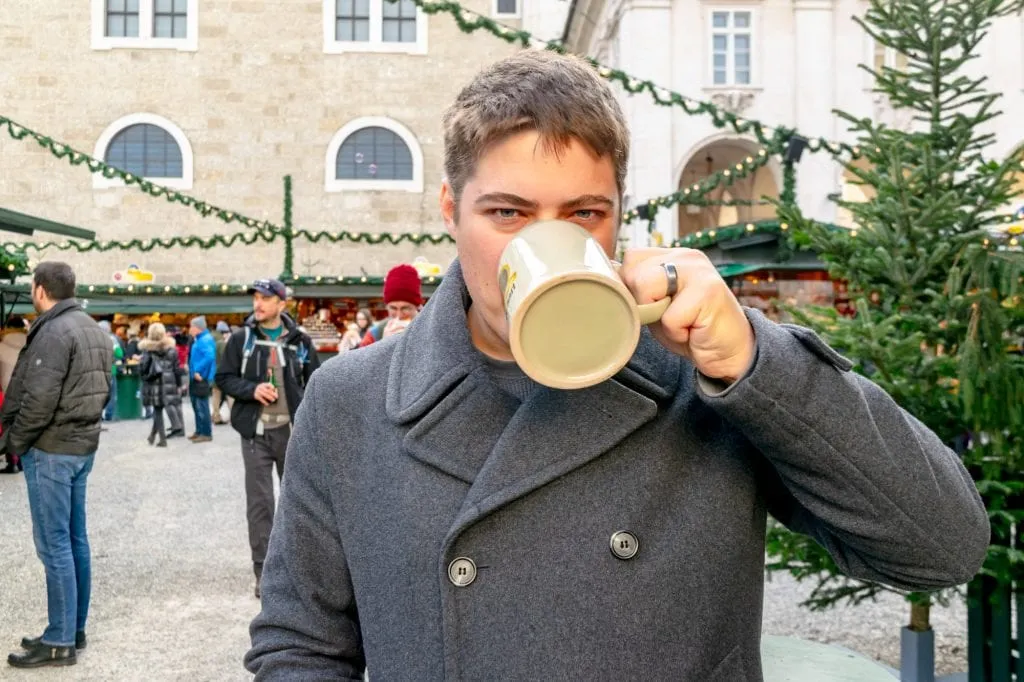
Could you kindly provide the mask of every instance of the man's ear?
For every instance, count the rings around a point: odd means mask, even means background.
[[[457,218],[457,204],[453,189],[446,179],[442,183],[440,193],[440,206],[442,217],[445,223],[445,227],[450,235],[455,238]]]

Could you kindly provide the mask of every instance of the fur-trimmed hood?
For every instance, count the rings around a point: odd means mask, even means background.
[[[175,348],[175,342],[173,338],[169,336],[165,336],[161,341],[154,341],[147,338],[139,342],[138,346],[141,351],[153,352],[166,351]]]

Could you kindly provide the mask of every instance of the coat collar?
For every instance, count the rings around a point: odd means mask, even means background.
[[[593,387],[572,391],[541,388],[521,405],[491,383],[482,354],[473,347],[465,318],[470,301],[459,263],[455,261],[427,305],[403,334],[380,343],[395,343],[388,379],[385,412],[394,424],[410,426],[402,445],[408,455],[470,485],[462,511],[451,530],[452,535],[491,511],[599,457],[656,416],[661,403],[672,399],[679,389],[683,368],[682,360],[659,345],[646,330],[630,364],[612,379]]]
[[[407,423],[420,418],[432,409],[457,385],[486,364],[483,356],[472,344],[467,324],[467,311],[471,301],[458,259],[452,263],[435,293],[404,334],[399,335],[390,368],[386,400],[386,415],[396,424]],[[680,380],[681,360],[661,346],[645,327],[636,352],[626,367],[611,380],[658,401],[668,399],[676,393]],[[574,392],[544,389],[560,393]]]
[[[65,313],[72,310],[80,310],[81,306],[75,299],[71,298],[59,301],[49,310],[39,316],[31,326],[26,341],[26,346],[39,334],[41,330],[48,322]]]

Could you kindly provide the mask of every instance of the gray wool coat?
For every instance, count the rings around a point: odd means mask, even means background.
[[[646,333],[630,365],[612,380],[580,391],[539,390],[521,405],[494,386],[466,329],[467,290],[456,262],[431,301],[405,333],[331,360],[313,375],[288,448],[282,492],[262,579],[262,610],[251,626],[252,646],[244,661],[257,680],[359,680],[365,665],[373,680],[672,680],[676,682],[761,681],[760,640],[766,514],[820,541],[849,575],[907,589],[939,588],[968,581],[982,564],[989,538],[988,518],[973,483],[954,453],[875,385],[849,371],[850,364],[807,329],[773,323],[749,310],[759,353],[750,374],[717,395],[687,361],[667,351]],[[639,547],[611,546],[626,531]]]

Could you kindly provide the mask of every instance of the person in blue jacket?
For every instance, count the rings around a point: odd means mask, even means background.
[[[189,389],[191,403],[194,413],[196,428],[190,439],[194,443],[208,442],[212,440],[212,421],[209,400],[216,371],[216,346],[214,338],[208,329],[205,317],[200,316],[191,320],[189,332],[193,339],[189,354],[189,370],[190,374]]]

